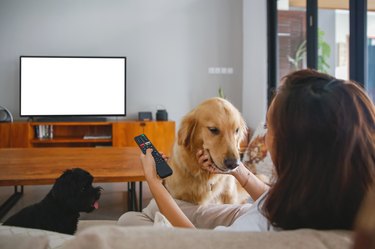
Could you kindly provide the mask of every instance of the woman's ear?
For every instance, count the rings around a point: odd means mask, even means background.
[[[178,144],[187,147],[192,143],[192,139],[195,131],[195,129],[197,122],[193,111],[189,113],[182,119],[182,121],[180,127],[178,131]]]

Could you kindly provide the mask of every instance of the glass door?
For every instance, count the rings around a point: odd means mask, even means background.
[[[349,1],[338,0],[334,1],[319,0],[318,3],[318,70],[329,74],[341,79],[349,79],[349,32],[350,28],[349,13]]]
[[[375,0],[368,0],[367,7],[368,5],[367,20],[367,35],[368,39],[367,52],[367,81],[366,88],[368,92],[368,93],[374,102],[375,98]]]
[[[279,74],[278,77],[279,79],[291,72],[299,69],[306,68],[306,0],[301,1],[285,0],[279,0],[277,3],[277,10],[278,24],[277,31],[278,47],[278,62],[279,66],[278,70]]]
[[[375,101],[375,54],[375,0],[271,0],[267,0],[268,9],[269,33],[270,40],[268,46],[269,56],[268,93],[272,92],[281,78],[292,71],[304,68],[308,65],[312,67],[341,79],[349,79],[354,80],[366,88],[370,95]]]

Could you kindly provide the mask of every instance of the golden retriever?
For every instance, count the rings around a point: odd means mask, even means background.
[[[233,176],[226,174],[213,174],[201,168],[196,157],[197,151],[201,149],[207,150],[217,168],[224,172],[232,170],[238,166],[240,162],[239,146],[246,133],[246,124],[240,112],[228,101],[222,98],[217,97],[208,99],[200,104],[186,115],[182,119],[172,153],[168,163],[173,168],[173,175],[165,179],[165,185],[174,198],[201,205],[208,203],[238,203],[243,202],[249,195],[240,195],[238,190],[242,188]]]

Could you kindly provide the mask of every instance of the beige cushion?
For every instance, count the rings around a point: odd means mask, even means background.
[[[175,228],[135,227],[103,226],[98,227],[91,227],[77,234],[74,239],[64,244],[63,248],[76,249],[118,249],[122,248],[163,249],[173,249],[177,248],[182,249],[186,248],[201,249],[213,248],[217,249],[240,248],[273,248],[288,249],[292,248],[331,249],[343,249],[351,247],[351,233],[347,231],[319,231],[307,229],[302,229],[294,231],[270,232],[228,232],[208,230],[203,230]]]
[[[115,220],[81,220],[78,222],[77,229],[76,233],[77,233],[86,229],[90,227],[101,225],[116,225],[117,223],[117,221]]]
[[[164,228],[173,228],[172,224],[169,221],[165,216],[158,211],[155,214],[153,226],[159,228],[157,227]]]
[[[82,222],[76,236],[73,236],[35,229],[9,227],[5,226],[0,226],[0,248],[5,249],[22,249],[31,248],[35,249],[56,248],[72,249],[76,248],[89,249],[111,249],[130,248],[135,249],[139,248],[146,249],[170,249],[174,248],[185,249],[191,248],[196,249],[201,249],[212,248],[217,249],[240,248],[248,249],[251,248],[310,249],[340,249],[351,248],[352,244],[352,233],[348,231],[320,231],[308,229],[303,229],[292,231],[270,232],[239,232],[217,231],[202,229],[198,229],[166,228],[161,226],[153,227],[122,227],[108,224],[116,221],[80,221]]]
[[[65,242],[73,238],[73,236],[65,234],[43,230],[27,228],[0,225],[0,248],[3,249],[22,249],[31,248],[35,249],[54,248],[58,248]]]

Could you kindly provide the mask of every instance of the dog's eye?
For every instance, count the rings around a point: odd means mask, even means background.
[[[217,135],[220,133],[219,129],[215,127],[208,127],[208,128],[212,134]]]
[[[236,132],[237,135],[239,131],[239,128],[237,128],[235,132]]]

